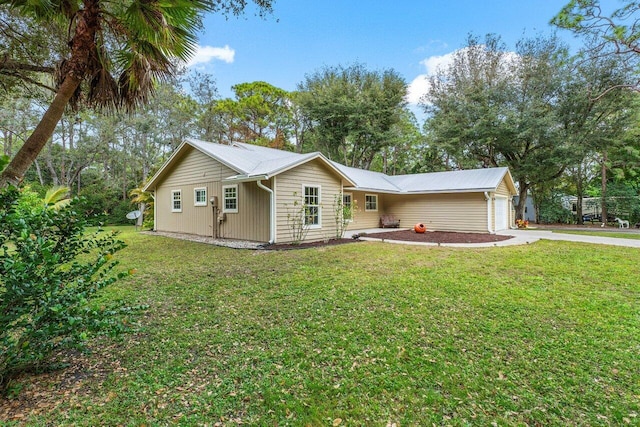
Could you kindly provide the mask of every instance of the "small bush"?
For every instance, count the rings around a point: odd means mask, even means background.
[[[82,348],[89,331],[121,331],[117,308],[93,307],[91,303],[101,289],[128,274],[111,272],[117,264],[111,257],[126,245],[111,233],[87,233],[85,216],[76,214],[77,199],[59,210],[43,207],[39,209],[24,209],[25,202],[17,189],[0,190],[0,394],[6,390],[12,378],[18,373],[44,367],[55,350],[69,347]]]
[[[538,215],[540,223],[546,224],[551,223],[572,223],[574,220],[572,212],[564,207],[563,205],[561,196],[557,195],[553,195],[542,200],[540,204]]]

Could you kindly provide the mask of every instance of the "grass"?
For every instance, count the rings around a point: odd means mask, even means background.
[[[554,233],[569,234],[582,235],[586,235],[604,237],[620,238],[629,239],[640,240],[640,233],[618,232],[589,231],[584,231],[566,230],[568,231],[553,230]]]
[[[38,386],[46,393],[63,396],[56,406],[27,416],[28,425],[215,425],[386,425],[391,422],[400,425],[589,425],[638,424],[640,408],[640,281],[638,275],[640,252],[636,249],[544,241],[528,246],[474,249],[429,248],[377,243],[360,243],[327,248],[268,253],[221,248],[126,231],[122,236],[130,246],[119,254],[125,268],[136,267],[138,274],[110,288],[104,298],[151,306],[140,319],[140,330],[116,341],[97,337],[93,343],[95,361],[71,392],[55,382]],[[24,378],[23,390],[30,391],[36,378]]]

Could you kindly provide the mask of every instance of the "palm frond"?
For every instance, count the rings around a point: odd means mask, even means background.
[[[129,197],[131,197],[131,203],[144,203],[148,204],[153,203],[154,200],[151,193],[143,191],[141,187],[132,189],[129,193]]]
[[[43,201],[45,206],[51,209],[57,210],[69,204],[71,200],[68,196],[70,192],[69,187],[65,186],[55,186],[46,191]]]

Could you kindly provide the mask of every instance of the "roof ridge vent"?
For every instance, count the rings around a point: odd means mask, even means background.
[[[236,148],[240,148],[248,151],[252,151],[253,150],[249,150],[249,148],[243,144],[242,144],[238,142],[234,142],[229,145]]]

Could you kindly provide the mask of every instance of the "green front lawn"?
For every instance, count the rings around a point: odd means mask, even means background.
[[[604,237],[620,238],[640,240],[640,233],[623,232],[603,231],[588,231],[566,230],[568,231],[560,230],[553,230],[554,233],[566,234],[585,235]]]
[[[378,425],[509,425],[606,425],[640,423],[640,252],[636,249],[543,241],[527,246],[477,249],[430,248],[378,243],[358,243],[326,248],[279,252],[262,252],[228,249],[125,231],[124,237],[130,247],[118,254],[125,268],[136,267],[139,273],[113,287],[106,298],[125,300],[129,304],[149,304],[149,309],[139,318],[140,330],[118,341],[102,338],[92,342],[94,359],[84,363],[85,370],[57,381],[32,376],[24,380],[21,399],[41,391],[40,400],[57,402],[33,411],[26,422],[31,425],[215,425]]]

